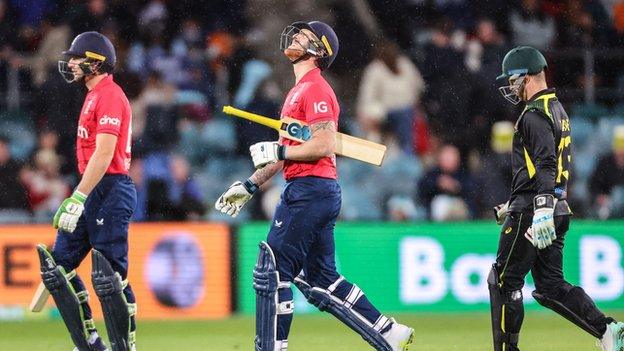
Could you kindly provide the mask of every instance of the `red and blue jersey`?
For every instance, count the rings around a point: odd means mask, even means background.
[[[337,99],[333,90],[326,80],[322,77],[320,68],[316,68],[306,73],[294,87],[290,91],[287,96],[281,112],[281,116],[294,118],[305,122],[309,125],[321,122],[332,121],[338,126],[338,120],[340,109]],[[284,176],[287,180],[298,177],[310,176],[314,176],[333,179],[337,178],[335,155],[310,162],[296,161],[288,160],[284,161]],[[301,144],[298,142],[282,138],[281,143],[286,146]]]
[[[121,87],[114,82],[111,74],[100,81],[87,95],[80,113],[76,144],[79,173],[83,174],[90,159],[96,149],[96,135],[102,133],[111,134],[117,136],[117,142],[113,158],[105,174],[128,174],[131,160],[131,129],[132,121],[131,110],[129,102]]]

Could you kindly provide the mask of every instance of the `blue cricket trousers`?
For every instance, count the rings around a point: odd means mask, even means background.
[[[126,279],[128,270],[128,231],[130,220],[135,208],[137,199],[135,187],[129,176],[112,174],[105,175],[87,198],[83,214],[80,218],[73,233],[58,230],[52,254],[57,264],[63,266],[67,272],[76,269],[92,248],[101,252],[110,263],[113,269]],[[85,290],[84,282],[77,276],[70,281],[77,292]],[[128,303],[135,303],[135,298],[129,283],[124,292]],[[91,311],[89,305],[84,303],[85,319],[91,319]]]
[[[341,276],[336,272],[335,257],[334,229],[341,205],[341,190],[336,180],[309,176],[296,178],[287,182],[277,207],[268,237],[268,243],[274,252],[281,281],[292,282],[303,268],[307,280],[310,285],[326,288],[337,280]]]

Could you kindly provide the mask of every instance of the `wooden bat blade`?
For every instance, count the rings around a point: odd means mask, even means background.
[[[45,306],[50,295],[50,294],[45,286],[42,281],[36,290],[29,307],[32,312],[41,312]]]
[[[387,147],[384,145],[376,143],[366,140],[341,133],[336,133],[336,153],[343,156],[348,157],[368,163],[378,166],[381,166],[384,159]]]
[[[351,136],[337,131],[336,136],[336,154],[358,160],[378,166],[382,164],[387,147],[384,145],[376,143],[363,139]],[[280,135],[288,139],[299,141],[303,138],[308,139],[311,134],[306,123],[296,119],[288,117],[282,117],[281,121],[286,124],[286,128],[280,131]]]

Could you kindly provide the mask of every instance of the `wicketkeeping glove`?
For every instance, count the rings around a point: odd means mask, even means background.
[[[248,179],[244,184],[239,181],[234,182],[217,200],[215,204],[215,208],[220,211],[233,217],[237,216],[243,206],[252,198],[253,194],[257,191],[258,187],[255,183]]]
[[[251,155],[255,168],[261,168],[271,163],[276,163],[281,160],[285,160],[285,146],[281,145],[277,142],[261,142],[253,144],[249,147]]]
[[[534,213],[532,225],[525,235],[532,243],[536,247],[539,249],[543,249],[552,244],[552,243],[556,238],[555,228],[553,214],[554,216],[555,199],[553,195],[545,194],[535,196],[534,201]]]
[[[77,223],[84,210],[84,204],[88,196],[76,190],[70,197],[65,199],[62,203],[54,216],[53,225],[55,229],[61,229],[70,233],[72,233],[76,229]]]
[[[493,208],[496,221],[499,225],[503,224],[507,216],[508,206],[509,206],[509,202],[505,202],[496,206]]]

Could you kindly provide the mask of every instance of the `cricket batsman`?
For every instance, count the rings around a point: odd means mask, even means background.
[[[261,242],[258,260],[253,273],[253,285],[256,292],[256,326],[255,351],[287,351],[289,330],[292,322],[294,307],[291,283],[295,284],[310,302],[321,310],[329,312],[360,335],[377,350],[407,350],[413,338],[413,330],[381,314],[372,304],[358,286],[348,281],[336,271],[335,257],[334,228],[341,206],[341,190],[336,180],[335,141],[340,108],[334,91],[320,73],[331,66],[338,53],[339,41],[333,29],[325,23],[313,21],[309,22],[296,22],[286,27],[281,34],[280,49],[293,65],[295,84],[286,97],[281,114],[304,121],[310,126],[311,137],[305,144],[282,139],[278,142],[259,142],[250,147],[251,156],[257,170],[247,181],[234,183],[216,200],[215,209],[235,217],[261,185],[282,169],[287,182],[276,210],[266,242]]]
[[[126,279],[128,271],[128,226],[136,204],[136,190],[128,174],[131,158],[131,109],[123,90],[114,82],[112,73],[116,62],[115,49],[108,38],[97,32],[85,32],[76,36],[68,50],[63,52],[68,61],[59,61],[59,72],[68,83],[79,82],[85,85],[88,91],[80,114],[77,135],[77,159],[81,180],[71,196],[63,201],[54,217],[53,226],[58,230],[54,246],[51,252],[42,245],[38,246],[43,281],[53,298],[77,351],[108,350],[96,331],[89,304],[89,295],[81,278],[74,271],[92,249],[92,283],[101,304],[112,351],[135,351],[135,319],[136,307],[134,294]]]
[[[532,294],[533,298],[542,305],[554,311],[598,339],[603,351],[624,351],[624,324],[604,315],[582,288],[568,283],[563,276],[562,258],[565,235],[569,227],[571,212],[567,202],[567,184],[571,175],[571,152],[570,121],[554,90],[548,88],[544,70],[548,67],[545,58],[538,50],[527,46],[520,46],[509,51],[504,58],[502,65],[502,73],[497,79],[506,79],[510,85],[499,88],[504,97],[514,104],[522,102],[526,104],[515,125],[512,156],[512,187],[509,201],[495,208],[498,223],[502,225],[496,260],[488,277],[494,351],[518,351],[519,335],[524,315],[522,290],[526,274],[531,271],[536,289]]]

